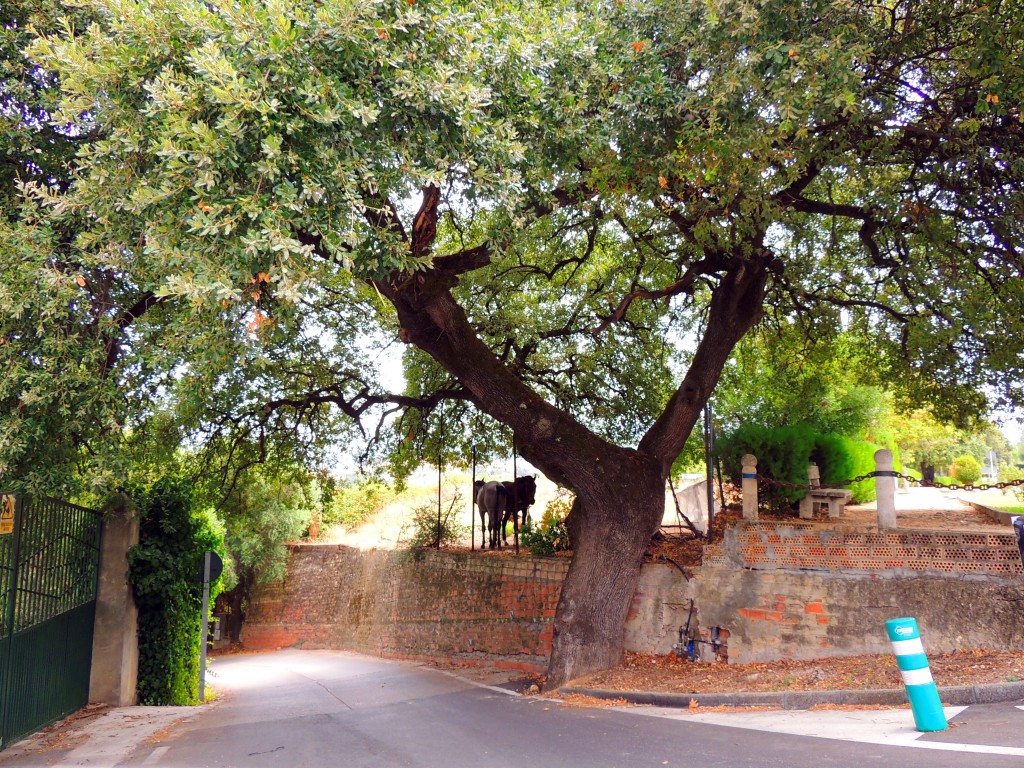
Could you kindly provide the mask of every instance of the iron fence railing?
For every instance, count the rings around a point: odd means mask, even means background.
[[[87,704],[88,697],[102,520],[99,512],[56,500],[41,498],[22,498],[9,493],[0,495],[0,647],[0,749]]]

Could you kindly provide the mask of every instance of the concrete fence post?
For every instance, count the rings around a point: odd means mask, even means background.
[[[126,497],[122,495],[104,510],[94,631],[89,701],[119,706],[135,705],[138,668],[137,610],[127,576],[128,568],[127,551],[139,541],[139,522],[128,505]]]
[[[799,517],[802,519],[813,519],[814,500],[808,492],[799,502]],[[816,488],[820,488],[820,472],[818,466],[813,462],[808,465],[807,473],[808,481],[808,487],[812,489]]]
[[[808,477],[808,484],[810,488],[820,488],[820,472],[818,466],[813,462],[808,465],[807,475]]]
[[[895,505],[896,477],[895,479],[893,453],[887,449],[881,449],[874,454],[876,467],[875,482],[878,525],[879,529],[889,529],[897,527],[897,521]]]
[[[758,520],[758,493],[756,468],[757,458],[751,454],[746,454],[741,458],[742,469],[741,478],[743,519],[753,521]]]

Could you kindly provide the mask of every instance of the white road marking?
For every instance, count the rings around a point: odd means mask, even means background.
[[[158,761],[169,750],[170,746],[166,745],[158,747],[143,761],[142,765],[155,765]]]
[[[709,724],[802,736],[834,739],[891,746],[963,752],[1024,756],[1024,748],[970,744],[924,741],[919,740],[923,734],[915,730],[910,710],[881,710],[829,711],[783,710],[743,712],[694,712],[690,710],[648,707],[644,708],[623,707],[620,711],[649,716],[692,721]],[[948,721],[967,707],[944,707]]]

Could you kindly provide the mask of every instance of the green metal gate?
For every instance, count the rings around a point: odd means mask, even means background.
[[[92,642],[98,574],[101,515],[96,511],[55,500],[0,494],[0,749],[87,704],[92,651]]]

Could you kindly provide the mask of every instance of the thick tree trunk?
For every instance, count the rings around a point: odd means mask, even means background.
[[[240,637],[245,617],[243,607],[249,600],[252,583],[252,579],[243,574],[233,589],[220,595],[217,601],[217,608],[222,612],[226,613],[226,625],[223,630],[230,643],[235,644],[240,643]]]
[[[643,553],[664,512],[664,481],[718,380],[734,345],[761,316],[766,283],[774,258],[755,237],[709,269],[718,279],[707,313],[703,336],[696,350],[691,369],[636,449],[619,447],[597,435],[566,412],[544,400],[486,346],[451,293],[461,273],[482,267],[490,258],[486,246],[435,259],[433,269],[413,275],[395,273],[374,285],[395,306],[402,340],[421,348],[459,381],[476,407],[512,428],[523,456],[555,481],[575,491],[580,502],[571,521],[576,547],[555,618],[555,635],[548,670],[548,687],[557,687],[571,679],[618,664],[622,657],[625,620],[639,579]],[[427,253],[435,229],[414,226],[410,248],[414,253]],[[381,220],[372,222],[407,237],[393,209],[379,208]],[[425,194],[421,215],[431,215],[434,196]]]
[[[580,492],[580,511],[584,510],[586,524],[579,527],[572,563],[561,593],[555,620],[555,636],[545,687],[551,691],[575,678],[618,665],[623,657],[624,627],[640,575],[644,552],[663,515],[664,491],[661,475],[652,468],[640,477],[633,476],[628,485]]]

